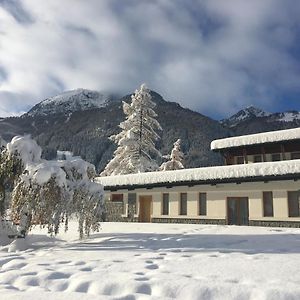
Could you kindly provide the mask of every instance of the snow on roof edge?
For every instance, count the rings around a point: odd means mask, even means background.
[[[258,177],[289,175],[300,175],[300,158],[299,160],[295,160],[275,162],[268,162],[248,164],[240,165],[220,166],[200,168],[189,169],[170,171],[163,171],[143,173],[102,177],[98,177],[94,180],[104,186],[126,186],[141,185],[160,184],[182,182],[184,182],[218,180]]]
[[[300,139],[300,127],[297,128],[274,131],[240,136],[221,139],[218,139],[211,142],[211,150],[223,149],[228,148],[243,146],[249,145],[260,144],[275,142],[291,140]]]

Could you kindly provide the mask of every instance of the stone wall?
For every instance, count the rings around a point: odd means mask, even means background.
[[[249,225],[252,226],[272,227],[287,227],[300,228],[300,222],[298,221],[265,221],[253,220],[249,220]]]
[[[152,222],[155,223],[172,223],[191,224],[207,224],[224,225],[226,224],[226,220],[224,219],[201,219],[183,218],[152,218]]]

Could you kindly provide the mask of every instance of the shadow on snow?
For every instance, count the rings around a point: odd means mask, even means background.
[[[300,234],[281,234],[259,235],[230,235],[226,234],[222,235],[218,234],[167,234],[145,233],[121,233],[101,234],[93,234],[90,239],[83,241],[70,244],[63,246],[72,251],[127,251],[132,250],[136,251],[140,250],[181,252],[200,252],[217,251],[227,253],[238,252],[247,254],[270,253],[278,254],[293,253],[300,253]],[[102,239],[99,241],[94,241],[97,239]]]

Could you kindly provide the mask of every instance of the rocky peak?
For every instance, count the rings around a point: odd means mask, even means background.
[[[270,113],[264,111],[252,105],[247,107],[246,108],[241,110],[237,113],[227,119],[224,119],[220,121],[222,125],[224,125],[228,127],[234,127],[240,122],[256,118],[265,117],[270,115]]]
[[[106,106],[109,101],[114,97],[108,94],[106,95],[99,92],[81,88],[74,90],[68,91],[53,97],[44,100],[36,105],[27,113],[24,115],[33,117],[36,116],[51,115],[60,113],[65,114],[69,114],[76,111],[83,111],[102,107]]]

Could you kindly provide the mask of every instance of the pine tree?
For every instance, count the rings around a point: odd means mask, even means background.
[[[160,166],[160,170],[166,171],[169,170],[173,170],[184,169],[183,162],[182,164],[184,154],[181,152],[181,148],[180,143],[181,145],[181,141],[179,138],[175,143],[170,155],[168,157],[170,160],[166,162],[165,162]]]
[[[154,110],[155,104],[151,99],[150,91],[145,84],[142,84],[139,90],[136,90],[134,95],[131,96],[131,103],[129,104],[123,101],[123,110],[126,117],[125,121],[121,122],[119,126],[122,130],[120,133],[110,138],[119,146],[114,153],[114,157],[108,164],[105,169],[101,174],[103,176],[115,175],[153,171],[158,169],[158,166],[156,162],[153,158],[162,156],[155,146],[155,142],[160,138],[156,131],[162,129],[158,121],[155,119],[157,115]]]

